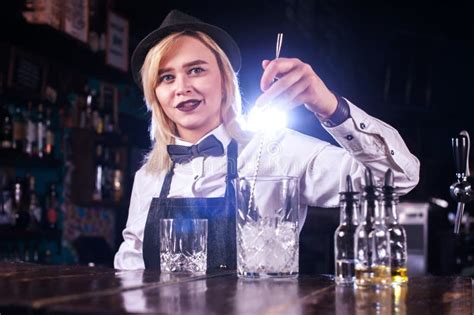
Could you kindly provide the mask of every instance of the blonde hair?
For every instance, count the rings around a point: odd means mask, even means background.
[[[224,127],[230,136],[238,141],[247,139],[245,132],[241,129],[237,120],[241,113],[241,98],[237,76],[233,70],[229,60],[223,50],[218,46],[214,40],[204,33],[197,31],[181,31],[183,32],[174,33],[166,37],[153,47],[148,52],[141,70],[142,83],[146,105],[151,114],[150,135],[153,145],[151,150],[147,155],[145,159],[145,169],[149,172],[158,172],[169,169],[171,165],[171,161],[166,148],[168,144],[174,143],[177,135],[176,124],[167,117],[158,101],[155,93],[155,89],[158,83],[158,71],[162,60],[167,54],[171,52],[177,40],[182,36],[190,36],[197,39],[210,49],[215,56],[222,76],[222,98],[220,114]]]

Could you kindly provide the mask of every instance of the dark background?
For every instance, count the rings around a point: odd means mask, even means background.
[[[450,138],[464,128],[472,133],[470,89],[473,83],[472,74],[474,52],[472,46],[474,23],[468,1],[341,1],[269,1],[159,1],[116,1],[116,9],[131,20],[131,45],[132,49],[144,35],[155,29],[170,10],[176,8],[226,29],[241,47],[243,63],[239,76],[245,105],[251,105],[259,94],[259,81],[261,74],[261,60],[274,57],[276,34],[281,31],[285,34],[281,56],[299,58],[310,64],[330,88],[370,113],[397,128],[414,154],[420,159],[422,167],[420,185],[407,197],[419,199],[427,199],[434,196],[449,200],[448,188],[454,178],[452,164]],[[302,108],[292,113],[291,128],[332,141],[311,114]]]
[[[329,87],[371,114],[396,127],[402,135],[411,151],[421,160],[421,183],[408,197],[422,200],[433,196],[449,199],[448,187],[454,179],[450,138],[464,129],[472,132],[471,115],[471,89],[474,51],[472,45],[474,26],[469,1],[367,1],[363,2],[335,0],[327,1],[312,0],[216,1],[138,1],[116,0],[109,3],[110,8],[130,20],[130,54],[141,39],[158,26],[169,11],[175,8],[222,27],[234,37],[241,49],[243,62],[239,77],[245,107],[251,106],[260,93],[261,60],[274,57],[277,32],[285,33],[281,56],[286,57],[297,57],[310,64]],[[107,79],[130,83],[131,88],[139,95],[129,73],[124,74],[111,70],[93,58],[80,58],[86,55],[80,48],[76,54],[70,54],[71,47],[61,47],[65,44],[75,45],[66,41],[57,43],[57,37],[34,32],[23,20],[20,13],[25,1],[2,1],[2,39],[53,58],[59,61],[75,64],[79,72],[95,72]],[[335,143],[308,111],[300,107],[292,113],[289,125],[293,128]],[[148,146],[146,129],[138,125],[136,140],[144,147]],[[139,100],[135,106],[146,115],[143,103]]]
[[[163,1],[116,0],[107,2],[111,9],[130,21],[130,54],[141,39],[157,27],[171,9],[178,9],[227,30],[240,46],[243,61],[239,76],[245,108],[251,106],[260,93],[259,82],[262,73],[261,60],[274,58],[277,32],[285,33],[281,57],[297,57],[310,64],[330,89],[347,98],[372,115],[394,126],[400,133],[410,149],[421,161],[421,177],[419,185],[403,199],[427,202],[433,197],[449,201],[448,212],[455,212],[455,204],[449,196],[449,186],[455,180],[450,138],[464,129],[474,135],[472,120],[473,50],[474,25],[470,1],[353,1],[331,0],[197,1],[185,0]],[[133,148],[129,178],[133,178],[133,172],[139,165],[141,154],[149,148],[147,128],[148,117],[138,89],[133,83],[130,73],[122,73],[111,69],[72,39],[57,40],[57,36],[26,24],[20,14],[25,2],[9,0],[1,3],[0,28],[2,40],[74,68],[77,75],[95,75],[109,81],[129,84],[134,106],[142,119],[129,121],[123,130],[129,134],[130,144]],[[300,107],[291,113],[290,127],[305,133],[335,143],[311,113]],[[124,225],[127,214],[125,210],[118,213],[119,227]],[[448,221],[444,213],[440,220]]]

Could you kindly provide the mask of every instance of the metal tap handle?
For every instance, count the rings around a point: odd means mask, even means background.
[[[451,185],[450,189],[451,197],[458,202],[455,220],[454,233],[458,234],[461,226],[465,203],[469,202],[473,199],[471,184],[468,180],[469,172],[469,167],[468,160],[469,162],[470,141],[468,132],[463,130],[458,136],[452,139],[453,154],[455,163],[457,182]]]
[[[459,134],[459,135],[467,137],[467,148],[466,169],[465,174],[467,177],[470,176],[469,160],[470,154],[470,138],[469,134],[466,130],[462,130]]]
[[[456,176],[458,181],[462,181],[467,175],[467,165],[466,161],[468,160],[468,150],[469,144],[467,136],[461,134],[456,137],[452,139],[452,145],[456,171]]]
[[[455,234],[459,234],[460,228],[462,221],[465,204],[466,203],[460,202],[458,202],[454,225],[454,232]]]

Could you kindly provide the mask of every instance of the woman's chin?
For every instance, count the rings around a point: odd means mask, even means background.
[[[182,134],[187,133],[185,134],[190,134],[203,135],[208,132],[216,128],[219,124],[219,122],[215,122],[209,123],[211,122],[195,121],[188,121],[190,120],[183,122],[178,122],[177,124],[179,133]]]

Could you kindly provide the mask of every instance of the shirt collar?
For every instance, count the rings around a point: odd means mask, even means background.
[[[211,135],[214,135],[223,145],[226,149],[231,140],[231,138],[227,132],[223,124],[220,124],[220,125],[208,133],[206,134],[196,142],[196,144],[200,142],[205,138]],[[194,144],[189,142],[187,142],[177,137],[175,138],[176,142],[174,142],[178,145],[190,146]]]

